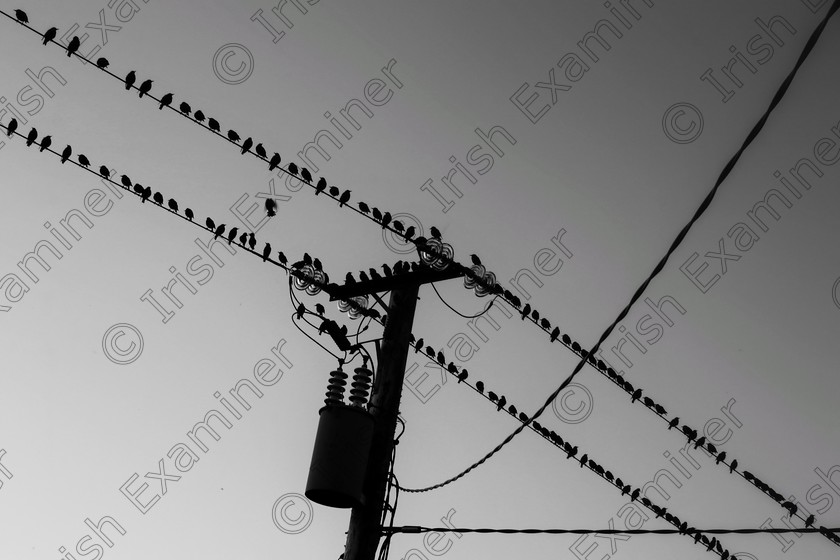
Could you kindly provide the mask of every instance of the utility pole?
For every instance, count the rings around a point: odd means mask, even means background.
[[[419,283],[392,291],[389,303],[388,321],[385,327],[377,366],[376,377],[370,402],[370,411],[374,419],[374,429],[367,469],[363,487],[365,505],[352,509],[344,556],[345,560],[374,560],[381,534],[381,520],[390,462],[393,450],[397,419],[414,315],[419,291]]]

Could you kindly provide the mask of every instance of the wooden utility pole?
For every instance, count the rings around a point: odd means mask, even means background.
[[[413,321],[418,297],[419,282],[392,291],[389,303],[388,319],[384,331],[371,400],[370,412],[374,418],[374,429],[367,470],[363,487],[364,505],[352,509],[344,556],[344,560],[374,560],[381,534],[380,523],[383,509],[390,462],[394,445],[394,438]]]

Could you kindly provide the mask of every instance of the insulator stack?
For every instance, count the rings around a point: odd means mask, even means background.
[[[360,407],[364,407],[367,403],[371,385],[372,371],[365,366],[353,369],[355,374],[353,378],[352,388],[350,391],[351,396],[349,398],[353,406]]]
[[[344,396],[346,381],[348,375],[339,368],[339,369],[331,371],[325,402],[328,405],[344,405]]]

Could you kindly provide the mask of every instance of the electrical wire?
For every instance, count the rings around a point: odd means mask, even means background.
[[[493,298],[484,310],[476,314],[472,315],[466,315],[460,312],[450,305],[442,296],[436,287],[434,282],[432,282],[431,285],[434,291],[442,303],[448,308],[459,316],[466,319],[474,319],[480,317],[488,312],[491,308],[493,304],[498,297],[498,295]]]
[[[603,332],[593,347],[586,354],[590,356],[595,355],[604,341],[608,338],[614,329],[626,316],[633,305],[643,294],[652,280],[662,271],[670,256],[674,253],[685,237],[690,229],[710,205],[719,187],[728,176],[743,153],[762,129],[770,114],[783,97],[799,68],[807,57],[830,18],[840,6],[840,0],[835,0],[825,17],[809,38],[793,69],[785,79],[762,116],[749,133],[740,147],[725,166],[712,188],[689,221],[676,236],[666,253],[660,260],[649,275],[637,289],[629,301],[616,318]],[[560,392],[568,386],[588,361],[584,356],[578,363],[573,371],[547,399],[528,421],[519,427],[483,457],[456,475],[436,484],[411,491],[418,492],[425,492],[440,488],[458,480],[481,465],[496,454],[525,429],[528,424],[540,416],[551,404]]]
[[[448,533],[480,533],[487,534],[491,533],[512,534],[602,534],[606,535],[615,534],[640,535],[676,535],[684,533],[674,529],[538,529],[531,528],[523,529],[464,528],[436,527],[432,528],[419,526],[403,526],[401,527],[392,527],[382,530],[394,534],[398,533],[413,534],[433,532]],[[779,528],[755,529],[751,528],[731,529],[701,529],[697,531],[710,534],[781,534],[804,533],[809,534],[840,531],[840,528]]]

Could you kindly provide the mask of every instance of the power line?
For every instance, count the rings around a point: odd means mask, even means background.
[[[614,534],[641,535],[649,534],[662,535],[675,535],[685,533],[679,530],[671,529],[541,529],[531,528],[521,529],[467,528],[436,527],[432,528],[420,526],[383,527],[383,532],[390,533],[416,534],[433,532],[448,533],[480,533],[487,534],[491,533],[514,534]],[[810,534],[840,531],[840,528],[805,528],[801,529],[779,528],[756,529],[752,528],[728,529],[699,529],[700,532],[711,534]]]

